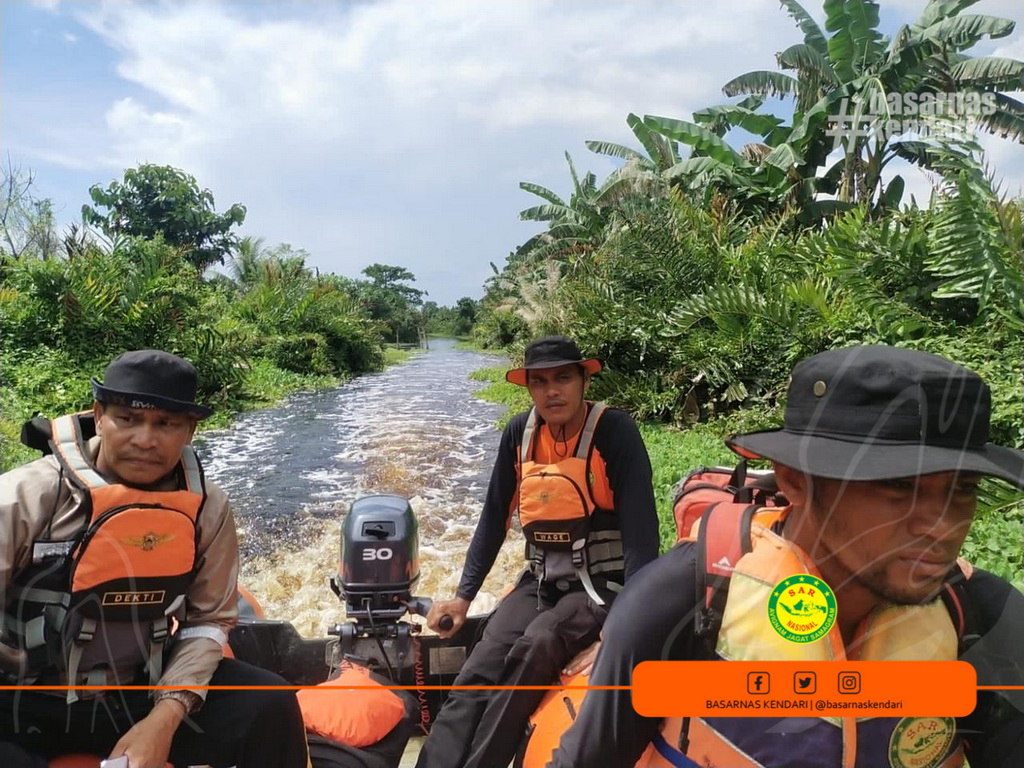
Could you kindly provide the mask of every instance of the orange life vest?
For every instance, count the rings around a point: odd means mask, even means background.
[[[600,605],[605,604],[593,585],[591,576],[604,573],[616,573],[624,570],[624,558],[620,530],[608,521],[612,514],[612,510],[602,510],[594,499],[592,469],[593,440],[598,423],[607,406],[601,403],[592,403],[572,454],[551,463],[541,463],[535,459],[539,427],[536,409],[530,409],[519,454],[519,483],[517,493],[517,510],[527,546],[527,557],[540,580],[579,580],[593,600]],[[606,521],[603,525],[595,522],[600,514]]]
[[[87,685],[130,684],[133,680],[108,680],[108,672],[146,665],[150,683],[156,685],[162,674],[162,652],[174,616],[184,616],[186,592],[196,569],[197,523],[205,498],[204,476],[192,448],[186,445],[179,466],[183,488],[170,491],[147,491],[104,480],[88,456],[79,413],[53,420],[50,445],[62,471],[82,494],[85,517],[81,531],[70,541],[54,541],[45,536],[33,543],[33,563],[14,578],[4,623],[17,643],[29,653],[29,672],[24,682],[35,682],[44,671],[64,669],[69,685],[79,684],[83,674]],[[74,688],[68,691],[68,703],[78,700]]]

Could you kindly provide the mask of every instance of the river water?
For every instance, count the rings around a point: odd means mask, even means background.
[[[421,577],[414,594],[442,599],[453,596],[482,502],[501,433],[493,427],[505,408],[473,397],[482,384],[467,378],[477,368],[504,363],[504,359],[456,348],[452,340],[433,340],[431,349],[383,372],[361,376],[334,390],[294,395],[278,407],[240,414],[229,429],[204,432],[195,441],[207,475],[227,491],[236,513],[242,552],[241,583],[253,592],[270,618],[290,620],[305,636],[318,636],[343,616],[343,607],[328,587],[328,578],[337,572],[341,522],[350,502],[369,493],[394,493],[410,499],[419,523]],[[522,567],[522,538],[513,530],[470,612],[486,612]]]

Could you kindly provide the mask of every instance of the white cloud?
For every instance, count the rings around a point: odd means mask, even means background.
[[[74,145],[37,147],[36,156],[63,157],[113,173],[140,162],[170,163],[186,169],[214,192],[220,208],[239,200],[250,209],[245,231],[308,249],[319,268],[350,274],[376,260],[449,275],[430,289],[442,303],[478,290],[490,267],[535,230],[516,221],[517,212],[534,201],[516,183],[528,179],[567,195],[569,182],[562,152],[570,150],[580,168],[607,174],[611,163],[586,151],[586,138],[637,144],[624,121],[629,112],[687,118],[694,109],[725,101],[720,85],[745,71],[775,68],[774,53],[800,40],[801,32],[781,8],[764,0],[724,0],[714,3],[512,0],[484,4],[460,0],[385,0],[369,3],[304,2],[269,4],[105,2],[73,13],[114,55],[118,80],[107,84],[116,95],[97,104],[106,131]],[[924,3],[905,3],[914,17]],[[1019,35],[1003,44],[1021,46]],[[817,17],[821,8],[804,4]]]
[[[60,0],[31,0],[31,5],[37,8],[50,12],[56,12],[59,8],[60,4]]]
[[[61,36],[64,41],[72,44],[78,42],[78,37],[71,33],[67,32],[63,32]]]

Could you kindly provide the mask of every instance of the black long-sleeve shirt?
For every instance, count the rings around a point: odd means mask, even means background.
[[[708,652],[694,634],[696,546],[684,543],[664,555],[630,582],[614,602],[603,628],[603,642],[588,683],[592,686],[630,686],[634,667],[644,661],[706,660]],[[633,766],[661,726],[661,719],[639,716],[632,706],[632,692],[628,690],[589,690],[576,720],[565,734],[548,768],[596,768],[600,766]],[[960,657],[975,666],[979,685],[1024,686],[1024,596],[1002,579],[978,569],[968,581],[969,610],[973,611],[982,637]],[[979,691],[976,711],[956,721],[972,768],[1018,768],[1024,764],[1024,691]]]
[[[626,580],[658,555],[659,535],[650,460],[636,424],[626,412],[609,407],[599,420],[594,436],[594,450],[604,462],[623,544]],[[529,412],[524,412],[514,416],[503,432],[482,512],[468,551],[457,593],[458,597],[472,601],[492,567],[507,533],[510,517],[513,512],[518,480],[516,466]]]

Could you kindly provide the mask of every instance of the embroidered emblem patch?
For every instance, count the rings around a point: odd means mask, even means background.
[[[898,723],[890,740],[889,749],[889,763],[892,768],[937,768],[946,757],[953,740],[955,731],[955,720],[947,717],[929,717],[919,718],[905,717]]]
[[[768,600],[768,615],[771,625],[780,636],[794,643],[807,643],[815,641],[826,635],[835,622],[837,613],[837,602],[833,591],[824,581],[810,574],[797,574],[783,580],[777,584]]]

